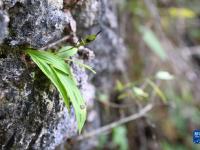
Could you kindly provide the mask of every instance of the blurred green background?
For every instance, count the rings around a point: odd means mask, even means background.
[[[113,129],[110,134],[103,134],[99,135],[99,145],[98,149],[114,149],[125,150],[129,149],[134,150],[154,150],[158,149],[169,150],[187,150],[189,149],[196,150],[200,149],[199,145],[193,143],[192,131],[196,129],[200,129],[200,86],[199,82],[200,62],[200,0],[125,0],[115,0],[119,9],[118,19],[120,23],[120,32],[128,48],[129,58],[127,61],[128,68],[127,75],[129,80],[120,79],[116,80],[116,85],[113,96],[109,97],[103,93],[99,93],[98,99],[102,108],[101,112],[103,116],[113,115],[103,123],[107,124],[129,115],[136,113],[149,103],[153,104],[153,108],[146,116]]]

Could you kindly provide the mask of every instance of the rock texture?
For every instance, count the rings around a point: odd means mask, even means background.
[[[125,56],[125,48],[122,41],[117,33],[118,25],[113,6],[109,0],[79,0],[75,7],[62,11],[63,0],[0,0],[0,42],[2,42],[0,49],[0,140],[0,148],[5,150],[10,149],[44,149],[52,150],[66,139],[76,135],[77,131],[77,127],[73,108],[68,112],[59,96],[57,90],[51,85],[49,81],[36,66],[28,65],[21,58],[21,47],[31,46],[38,48],[58,39],[64,35],[64,29],[66,33],[75,32],[77,23],[77,34],[83,38],[86,34],[95,33],[102,29],[101,35],[88,47],[95,52],[96,58],[88,63],[92,64],[97,72],[97,75],[87,74],[84,69],[72,64],[73,70],[80,88],[88,106],[88,115],[87,124],[84,129],[88,131],[99,127],[100,123],[98,112],[95,108],[94,95],[95,97],[95,88],[108,92],[112,89],[114,82],[114,77],[123,71],[124,65],[123,61]],[[82,142],[73,149],[92,149],[97,143],[97,139]],[[89,84],[88,79],[94,82]],[[82,58],[81,54],[77,58]]]
[[[89,74],[89,78],[92,82],[96,89],[96,93],[101,92],[108,95],[108,96],[112,94],[113,89],[116,80],[123,75],[126,69],[125,62],[127,56],[126,52],[126,48],[118,32],[119,30],[116,13],[116,9],[112,2],[108,0],[88,0],[74,10],[73,15],[77,23],[78,35],[83,38],[85,35],[92,34],[96,33],[101,30],[102,31],[95,41],[88,45],[88,48],[94,51],[95,55],[95,59],[89,62],[94,67],[97,73],[98,74],[92,75],[94,74]],[[89,111],[88,116],[88,122],[85,127],[85,130],[88,132],[96,129],[100,126],[101,122],[100,117],[100,112],[96,104],[99,104],[95,102],[94,103],[96,106],[90,107],[94,109]],[[87,150],[94,149],[98,145],[98,141],[96,137],[84,140],[77,144],[72,145],[72,147],[67,146],[68,149]],[[59,150],[63,150],[62,148]]]
[[[8,28],[7,28],[9,20],[9,19],[6,12],[3,10],[1,10],[2,6],[3,7],[2,3],[3,4],[1,0],[0,2],[0,28],[1,26],[0,33],[0,44],[2,41],[6,36],[8,32]]]
[[[95,86],[102,90],[104,89],[105,92],[113,88],[113,84],[112,81],[114,81],[113,76],[118,75],[124,71],[126,67],[124,61],[127,56],[126,52],[126,48],[123,41],[118,32],[119,28],[117,20],[116,11],[115,5],[113,5],[112,1],[106,0],[87,0],[84,4],[76,8],[76,10],[73,14],[77,22],[78,34],[81,38],[88,34],[94,34],[101,30],[100,34],[95,41],[91,43],[88,47],[94,51],[95,55],[95,59],[91,62],[97,71],[97,75],[91,77]]]
[[[1,149],[52,149],[63,140],[64,136],[70,137],[76,133],[76,126],[74,114],[73,109],[69,115],[67,111],[59,98],[58,94],[53,87],[49,88],[49,82],[42,74],[38,74],[34,77],[32,70],[27,70],[23,63],[19,60],[15,58],[8,57],[0,60],[0,75],[0,92],[1,90],[0,99],[0,141]],[[38,76],[43,77],[39,79],[34,79]],[[46,81],[46,85],[39,83]]]
[[[71,17],[64,13],[60,10],[62,7],[62,0],[54,0],[56,1],[48,0],[12,0],[4,2],[4,6],[7,10],[9,14],[10,20],[10,28],[9,26],[10,34],[9,39],[11,45],[15,45],[28,44],[32,46],[39,47],[46,44],[51,41],[56,39],[60,37],[66,25],[69,24],[70,18]]]
[[[21,56],[19,47],[27,45],[34,47],[40,47],[62,36],[64,28],[69,24],[71,17],[70,15],[66,14],[61,10],[63,0],[52,1],[44,0],[45,1],[35,0],[8,0],[4,1],[1,1],[0,22],[1,27],[0,30],[0,40],[5,40],[0,49],[0,119],[0,145],[1,149],[54,149],[56,145],[60,144],[63,140],[76,134],[77,128],[73,108],[68,114],[68,112],[54,87],[50,83],[48,79],[41,73],[37,67],[29,68],[20,58]],[[6,35],[8,21],[8,17],[10,20],[8,28],[10,33]],[[87,75],[85,78],[82,78],[83,82],[87,79]]]

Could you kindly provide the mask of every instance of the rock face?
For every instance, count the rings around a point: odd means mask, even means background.
[[[1,149],[54,149],[56,145],[60,144],[64,138],[70,137],[76,134],[77,128],[73,108],[69,114],[62,101],[59,97],[58,93],[55,89],[37,67],[32,68],[28,68],[20,58],[21,57],[18,51],[17,47],[21,45],[30,45],[34,47],[40,47],[62,36],[63,31],[65,27],[69,22],[70,16],[61,11],[62,5],[62,0],[52,1],[28,0],[8,0],[1,2],[0,21],[1,28],[0,29],[0,40],[5,39],[0,50],[0,120],[0,145]],[[10,19],[9,26],[9,34],[6,33],[7,30],[8,18]]]
[[[42,77],[41,79],[35,79],[32,75],[30,70],[27,70],[23,63],[19,60],[15,58],[5,57],[0,59],[0,75],[0,91],[1,89],[0,100],[0,137],[1,141],[0,142],[1,148],[6,149],[14,148],[15,149],[52,149],[63,140],[64,136],[70,137],[76,133],[76,126],[74,114],[73,109],[69,115],[68,113],[54,88],[49,88],[48,84],[48,80],[40,74],[36,75]],[[39,83],[46,81],[46,85]]]
[[[2,41],[6,36],[8,32],[8,28],[7,28],[9,20],[9,19],[6,12],[2,10],[0,10],[0,25],[1,29],[0,30],[0,44]],[[0,9],[2,7],[2,3],[0,0]]]
[[[0,49],[0,139],[0,148],[5,150],[10,149],[54,149],[66,139],[76,135],[77,131],[77,127],[73,108],[68,112],[59,96],[58,92],[36,66],[29,66],[21,59],[21,47],[31,46],[38,48],[58,39],[63,36],[64,30],[68,32],[76,30],[70,28],[74,16],[76,22],[78,35],[83,38],[86,34],[98,32],[101,28],[102,33],[95,42],[92,43],[89,48],[93,50],[96,54],[95,60],[91,61],[97,71],[97,75],[89,75],[89,79],[93,80],[93,85],[88,82],[88,76],[85,70],[73,64],[72,67],[80,88],[88,106],[88,122],[84,129],[91,130],[99,126],[99,119],[98,114],[94,107],[95,85],[98,89],[110,92],[113,86],[113,75],[123,71],[123,63],[125,48],[122,41],[117,34],[118,25],[116,17],[113,11],[109,0],[93,0],[79,1],[76,7],[67,11],[62,11],[63,4],[63,0],[0,0],[0,42],[2,43]],[[95,141],[84,141],[75,148],[79,149],[91,149],[94,145]]]
[[[9,39],[11,45],[15,45],[28,44],[32,46],[39,47],[46,44],[51,41],[56,39],[60,37],[66,24],[69,23],[70,17],[65,14],[60,10],[62,7],[62,0],[54,0],[56,1],[48,0],[11,0],[4,3],[4,6],[8,11],[10,19],[10,25],[9,29],[10,31],[10,35]]]

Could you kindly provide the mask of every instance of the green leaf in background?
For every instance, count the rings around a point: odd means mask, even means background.
[[[149,96],[148,93],[144,92],[144,90],[138,87],[133,87],[132,90],[133,88],[133,92],[136,96],[141,97],[147,98]]]
[[[162,141],[161,144],[162,150],[188,150],[184,145],[180,144],[169,143],[165,141]],[[194,148],[193,150],[195,150]]]
[[[95,34],[90,34],[86,36],[83,40],[81,40],[80,44],[77,45],[77,47],[84,46],[90,43],[96,39],[97,37],[101,32],[101,30]]]
[[[174,78],[175,77],[168,72],[166,71],[160,71],[158,72],[157,72],[155,76],[157,79],[164,80],[173,80]]]
[[[153,31],[145,27],[140,27],[140,30],[143,36],[143,39],[144,41],[151,50],[163,60],[165,60],[167,57],[166,53],[165,52],[165,51],[161,45],[160,41],[159,40],[156,36]]]
[[[98,140],[98,149],[101,149],[99,150],[103,149],[106,144],[108,140],[108,135],[102,133],[102,134],[99,135]]]
[[[121,91],[124,89],[124,86],[122,82],[118,80],[116,82],[115,89],[120,92]]]
[[[128,150],[128,145],[127,134],[127,130],[125,126],[120,126],[115,128],[114,127],[112,137],[112,141],[115,145],[119,146],[119,150]]]
[[[78,48],[77,47],[69,46],[65,46],[61,48],[61,50],[60,48],[56,54],[57,55],[60,57],[65,58],[69,58],[67,57],[73,56],[78,52]]]
[[[166,102],[167,100],[164,94],[160,88],[152,81],[149,79],[146,80],[148,84],[152,87],[158,96],[160,97],[163,102]]]
[[[192,10],[188,8],[180,8],[176,7],[172,7],[168,9],[169,14],[173,17],[186,18],[193,18],[197,16],[195,12]]]
[[[71,101],[74,108],[78,125],[79,133],[80,133],[82,129],[86,119],[86,105],[84,100],[77,86],[72,73],[68,64],[64,62],[64,60],[58,56],[52,53],[48,52],[32,50],[28,49],[27,52],[31,57],[32,59],[38,66],[42,71],[52,82],[56,87],[61,95],[65,103],[69,110],[70,103]]]
[[[101,93],[98,94],[98,99],[102,102],[104,102],[102,103],[108,102],[109,98],[107,94]]]

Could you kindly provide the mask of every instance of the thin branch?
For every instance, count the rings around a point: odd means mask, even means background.
[[[121,125],[137,119],[142,117],[146,115],[146,113],[150,111],[153,107],[153,105],[151,104],[149,104],[147,105],[139,111],[139,112],[128,117],[123,118],[120,120],[104,126],[98,129],[84,134],[77,137],[76,140],[77,141],[81,141],[81,140],[93,137],[103,133],[108,132],[112,129]]]
[[[41,48],[40,49],[40,50],[44,50],[52,47],[61,43],[62,42],[66,41],[66,40],[70,39],[70,37],[72,36],[68,35],[66,36],[65,36],[62,38],[56,41],[45,46]]]

